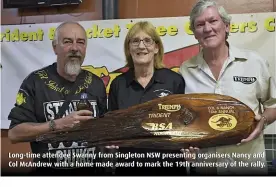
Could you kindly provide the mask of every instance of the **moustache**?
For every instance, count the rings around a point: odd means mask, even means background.
[[[82,55],[80,54],[68,54],[67,57],[72,58],[77,58],[81,59],[82,57]]]

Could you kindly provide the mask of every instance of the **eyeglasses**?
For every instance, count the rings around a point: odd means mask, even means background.
[[[146,38],[142,39],[136,38],[132,38],[131,40],[130,38],[130,43],[131,45],[136,47],[139,46],[139,45],[142,40],[143,44],[147,47],[150,47],[155,41],[151,38]]]

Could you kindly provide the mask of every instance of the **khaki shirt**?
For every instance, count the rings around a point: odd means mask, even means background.
[[[268,62],[262,58],[255,52],[243,49],[236,48],[230,45],[229,50],[229,57],[225,62],[220,73],[218,80],[215,79],[209,67],[203,58],[203,54],[202,51],[196,56],[186,61],[181,65],[179,70],[185,80],[186,85],[185,89],[185,93],[216,93],[231,96],[241,101],[250,107],[256,114],[261,113],[260,108],[260,104],[261,102],[264,108],[276,108],[276,80],[270,75]],[[236,163],[237,165],[242,162],[247,162],[249,166],[247,167],[230,167],[226,168],[220,167],[217,168],[217,174],[227,175],[244,174],[266,174],[267,172],[263,134],[256,139],[240,146],[234,145],[217,147],[212,149],[202,150],[204,152],[216,152],[219,154],[230,154],[232,158],[212,160],[219,162]],[[251,157],[250,159],[246,158],[234,158],[233,153],[249,153]],[[265,157],[257,158],[252,158],[254,153],[262,153]],[[255,163],[259,164],[261,163],[265,165],[263,168],[263,166],[253,165]],[[208,169],[204,168],[207,173],[208,175]]]

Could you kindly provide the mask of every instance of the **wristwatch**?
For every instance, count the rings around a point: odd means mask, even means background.
[[[56,122],[55,124],[54,120],[50,120],[49,125],[51,131],[55,131],[56,127]]]
[[[267,117],[263,115],[262,115],[261,119],[265,120],[264,121],[264,124],[263,129],[265,129],[267,127],[268,123]]]

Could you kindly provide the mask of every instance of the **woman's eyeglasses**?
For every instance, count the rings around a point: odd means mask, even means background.
[[[143,44],[147,47],[150,47],[155,41],[151,38],[146,38],[142,39],[136,38],[132,38],[131,40],[130,38],[130,43],[131,45],[137,47],[135,46],[139,46],[139,45],[142,40]]]

